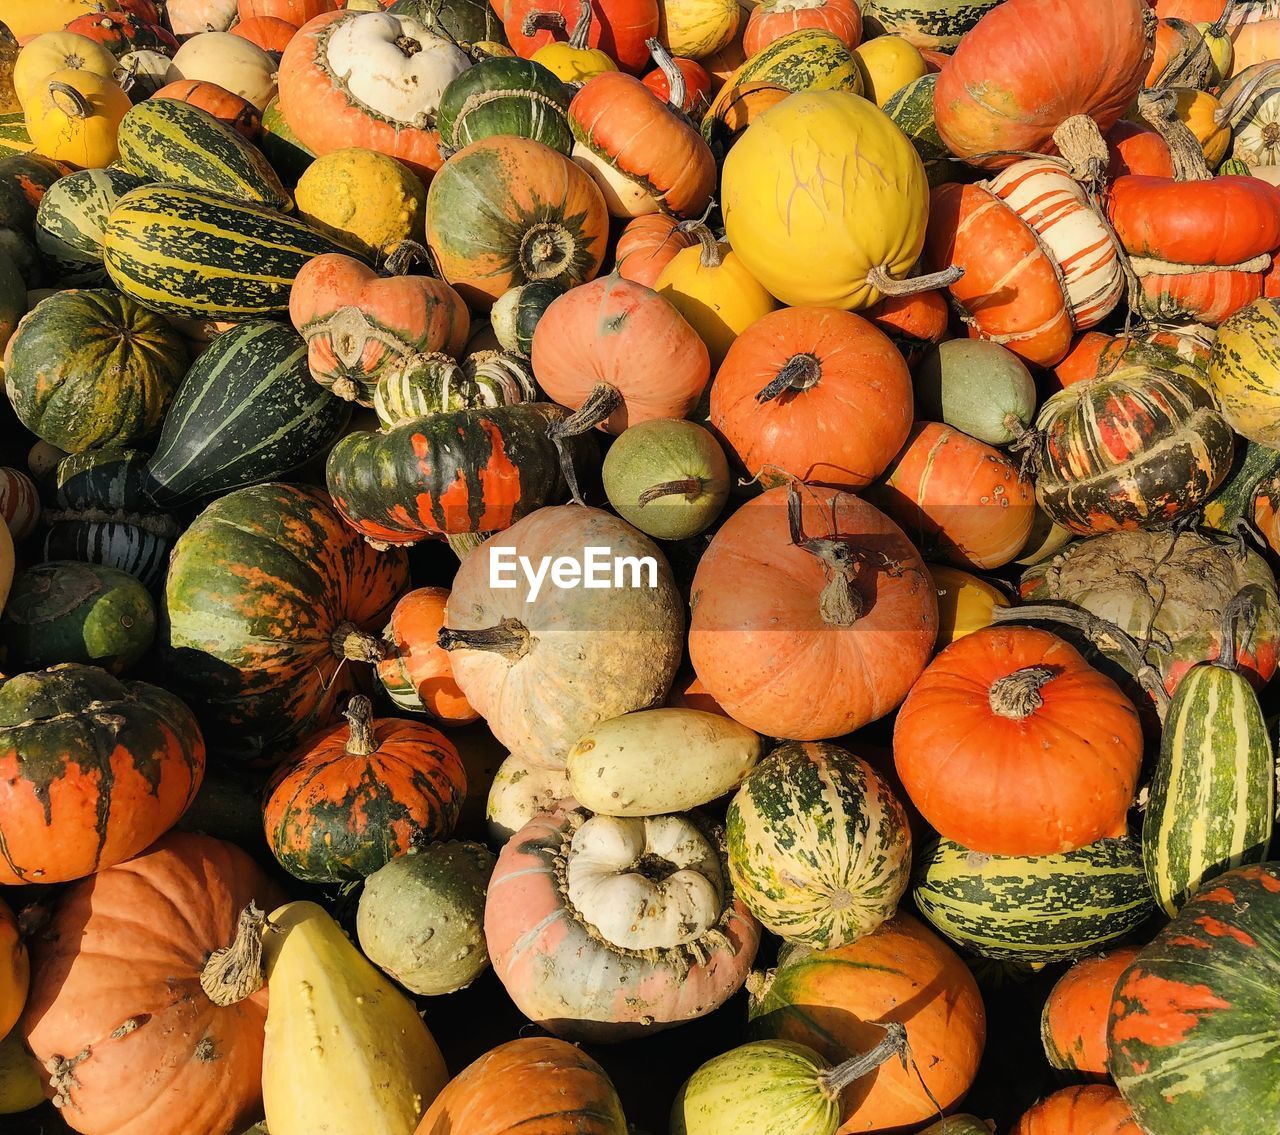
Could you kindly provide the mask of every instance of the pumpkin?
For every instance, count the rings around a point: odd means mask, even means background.
[[[273,17],[254,17],[237,23],[230,30],[232,34],[246,39],[271,55],[279,57],[298,30],[298,25]]]
[[[426,183],[440,167],[439,135],[434,122],[441,95],[451,80],[470,67],[470,60],[461,49],[412,17],[380,12],[328,12],[309,21],[288,44],[279,64],[279,84],[282,114],[302,144],[318,155],[354,146],[374,150],[399,160]]]
[[[495,856],[481,844],[452,842],[414,846],[367,877],[361,893],[356,921],[361,950],[388,975],[415,994],[429,996],[446,994],[465,988],[488,967],[488,954],[482,931],[486,886],[495,866]]]
[[[744,330],[730,346],[711,388],[710,420],[739,464],[768,487],[792,478],[849,489],[863,488],[879,477],[903,445],[911,428],[913,405],[910,371],[889,338],[860,315],[828,308],[801,307],[766,314]]]
[[[924,563],[898,527],[877,509],[851,494],[816,486],[774,487],[742,506],[720,527],[700,561],[692,585],[689,654],[707,693],[734,719],[766,735],[812,740],[842,736],[890,712],[904,697],[927,663],[937,633],[937,603]]]
[[[564,48],[581,53],[589,50],[629,72],[638,73],[648,65],[650,56],[646,41],[659,34],[659,8],[656,0],[569,0],[509,0],[503,13],[504,27],[508,41],[518,56],[535,58],[549,66],[555,57],[551,52],[561,52]],[[582,81],[591,76],[560,74],[561,79]]]
[[[78,168],[102,168],[118,157],[116,133],[121,121],[133,103],[117,84],[87,71],[55,71],[45,79],[41,93],[27,102],[25,110],[27,128],[36,153]]]
[[[480,409],[511,405],[535,399],[538,393],[524,374],[504,372],[496,381],[489,381],[476,372],[472,375],[445,354],[412,354],[392,364],[380,378],[374,393],[374,410],[384,430],[390,430],[406,421],[459,410]]]
[[[660,99],[683,111],[695,122],[700,121],[712,98],[711,77],[703,66],[691,59],[675,56],[665,71],[660,65],[644,76],[642,82]],[[684,92],[683,100],[676,98],[682,88]]]
[[[115,56],[102,45],[84,35],[60,30],[37,36],[22,48],[13,66],[13,86],[16,95],[25,110],[29,104],[34,105],[43,97],[49,77],[56,72],[66,70],[87,71],[105,80],[110,80],[118,64]]]
[[[1174,169],[1172,156],[1167,142],[1153,129],[1121,118],[1107,133],[1105,138],[1111,155],[1106,175],[1110,181],[1129,174],[1138,174],[1162,177],[1174,177]]]
[[[891,97],[910,83],[927,74],[927,65],[920,52],[905,39],[894,35],[887,35],[871,39],[857,45],[853,51],[861,73],[864,96],[882,108]]]
[[[664,269],[681,249],[693,247],[700,242],[692,230],[666,214],[656,213],[637,216],[628,221],[619,237],[616,248],[616,269],[621,278],[652,288]]]
[[[469,331],[469,316],[463,299],[451,285],[429,277],[408,275],[381,276],[356,259],[336,252],[313,257],[299,271],[289,296],[289,320],[307,342],[307,359],[313,378],[339,397],[371,406],[379,376],[395,362],[415,352],[461,353]]]
[[[0,466],[0,516],[14,542],[19,544],[34,531],[41,516],[41,504],[35,483],[28,475],[17,469]],[[1,611],[4,603],[0,603]]]
[[[1229,318],[1220,329],[1214,345],[1209,368],[1209,385],[1225,419],[1236,432],[1253,442],[1273,447],[1280,442],[1280,358],[1272,353],[1272,329],[1280,326],[1280,301],[1268,297],[1258,299]]]
[[[580,0],[578,17],[566,42],[548,42],[533,52],[531,60],[541,65],[566,84],[576,88],[599,75],[617,71],[618,67],[610,55],[601,49],[588,46],[589,34],[594,25],[591,8],[587,0]],[[547,13],[545,18],[554,21],[559,18],[559,13]],[[535,13],[535,18],[539,20],[545,17]],[[534,28],[535,22],[526,24]]]
[[[850,48],[856,48],[862,39],[862,17],[856,0],[820,0],[816,4],[805,0],[764,0],[750,8],[750,12],[743,35],[743,50],[749,56],[753,56],[770,44],[783,36],[804,28],[815,28],[831,32]]]
[[[19,931],[18,922],[11,909],[0,899],[0,1040],[8,1035],[20,1016],[27,997],[29,985],[29,960],[27,950]]]
[[[594,278],[603,261],[608,231],[608,213],[605,202],[592,177],[558,151],[530,139],[497,135],[474,142],[451,157],[429,188],[425,234],[441,274],[475,307],[484,311],[507,289],[534,280],[555,281],[567,289]]]
[[[878,1131],[916,1124],[956,1105],[973,1083],[985,1042],[985,1012],[978,986],[965,963],[938,937],[914,917],[899,914],[856,942],[832,950],[784,948],[778,966],[750,985],[750,1034],[758,1039],[782,1039],[807,1045],[835,1065],[875,1046],[882,1025],[891,1021],[903,1024],[916,1069],[889,1062],[868,1084],[851,1089],[845,1099],[840,1132]]]
[[[449,1079],[443,1057],[412,1001],[389,982],[355,947],[325,910],[312,902],[292,902],[272,912],[262,942],[262,959],[267,977],[269,997],[263,1057],[262,1092],[266,1123],[274,1135],[311,1135],[326,1128],[383,1135],[411,1135],[426,1108]]]
[[[1143,1135],[1123,1097],[1112,1086],[1089,1085],[1081,1087],[1065,1088],[1042,1100],[1023,1115],[1014,1127],[1010,1135],[1065,1135],[1077,1131],[1091,1135]]]
[[[1118,980],[1140,952],[1138,947],[1123,947],[1104,954],[1082,959],[1058,979],[1045,1002],[1041,1019],[1041,1037],[1047,1060],[1054,1068],[1099,1078],[1107,1076],[1107,1020]]]
[[[201,80],[217,83],[250,103],[263,112],[277,92],[277,63],[265,50],[248,40],[222,31],[203,31],[184,42],[173,58],[167,77],[169,83],[184,80]]]
[[[119,6],[116,0],[52,0],[48,3],[32,7],[28,0],[5,0],[0,5],[0,18],[20,40],[61,29],[68,22],[85,12],[113,10],[118,10]]]
[[[206,736],[215,750],[243,761],[259,761],[331,721],[340,698],[351,691],[359,679],[345,651],[368,658],[367,640],[352,632],[379,630],[409,578],[402,552],[375,552],[342,522],[323,490],[268,483],[241,489],[220,498],[202,512],[174,546],[166,582],[167,625],[161,637],[170,686],[185,693],[206,725]]]
[[[159,1135],[218,1135],[243,1128],[260,1110],[266,992],[257,980],[233,989],[221,983],[222,963],[251,907],[277,902],[277,890],[244,851],[202,834],[172,833],[126,863],[108,867],[64,892],[51,920],[32,943],[32,988],[20,1029],[48,1073],[55,1103],[75,1130],[90,1133],[155,1132]],[[139,1066],[164,1070],[163,1075],[136,1077]]]
[[[237,7],[238,18],[241,23],[258,18],[273,18],[288,22],[299,27],[321,14],[339,9],[342,5],[340,0],[238,0]]]
[[[659,36],[663,48],[672,55],[698,59],[713,56],[736,38],[743,12],[735,0],[659,0],[660,24]]]
[[[813,305],[852,309],[868,308],[886,294],[920,289],[919,281],[901,282],[921,254],[928,208],[926,176],[919,156],[892,120],[866,100],[845,91],[807,91],[787,99],[758,116],[730,151],[723,168],[722,201],[727,240],[748,270],[773,295],[789,306]],[[804,189],[816,179],[823,189],[815,195]]]
[[[465,1068],[437,1096],[418,1127],[415,1135],[444,1135],[465,1130],[469,1135],[514,1135],[529,1124],[561,1124],[561,1129],[580,1135],[627,1135],[628,1129],[618,1097],[606,1073],[594,1060],[575,1046],[552,1037],[529,1037],[506,1042],[487,1052]]]
[[[1091,667],[1071,645],[1048,632],[1032,628],[998,627],[977,631],[948,646],[926,669],[902,705],[894,729],[894,762],[912,803],[941,835],[979,853],[998,855],[1046,855],[1077,850],[1102,838],[1123,836],[1142,758],[1142,730],[1136,709],[1114,682]],[[1002,785],[997,797],[981,790],[992,783]]]
[[[394,14],[405,14],[430,27],[438,29],[437,34],[456,43],[476,59],[500,56],[510,58],[515,56],[506,45],[500,14],[485,0],[395,0],[390,5],[377,0],[365,0],[362,7],[366,10],[388,9]],[[351,11],[358,4],[348,2],[344,6]]]
[[[1253,166],[1274,166],[1280,163],[1280,93],[1275,71],[1270,63],[1263,63],[1237,72],[1219,94],[1227,123],[1232,133],[1230,156]]]
[[[1148,29],[1145,0],[1090,0],[1067,7],[1055,0],[1006,0],[990,10],[960,42],[935,87],[935,111],[939,133],[953,155],[986,169],[1011,165],[1024,152],[1051,153],[1062,124],[1079,117],[1093,121],[1095,132],[1108,130],[1124,113],[1140,91],[1152,53],[1154,20]]]
[[[103,45],[118,59],[132,50],[154,50],[170,57],[180,48],[178,42],[170,32],[155,23],[144,20],[132,12],[102,14],[87,13],[66,24],[66,31],[83,35]]]
[[[1232,131],[1230,125],[1225,122],[1222,107],[1217,98],[1207,92],[1185,87],[1174,88],[1176,116],[1191,132],[1203,151],[1204,157],[1210,168],[1216,168],[1227,155],[1232,143]]]
[[[262,113],[251,102],[215,83],[198,80],[183,80],[160,87],[151,97],[186,102],[206,111],[248,140],[255,141],[261,132]]]
[[[1011,603],[1000,588],[975,575],[947,565],[929,564],[927,568],[937,594],[939,614],[938,648],[943,649],[959,639],[992,625],[995,609],[1008,607]]]
[[[19,419],[40,438],[73,453],[105,445],[127,446],[155,432],[186,368],[187,353],[180,337],[163,318],[110,289],[64,291],[52,296],[23,318],[5,350],[7,389]]]
[[[514,135],[537,141],[567,155],[573,147],[573,136],[566,117],[572,93],[555,74],[532,60],[491,58],[482,60],[452,80],[441,96],[437,118],[443,144],[454,151],[494,134]]]
[[[925,291],[902,297],[886,297],[867,311],[867,317],[890,338],[911,367],[920,363],[933,347],[937,346],[947,335],[950,311],[944,293],[937,291]]]
[[[981,340],[957,339],[942,343],[922,360],[915,374],[916,402],[923,417],[939,421],[990,445],[1001,446],[1016,442],[1026,434],[1035,415],[1036,386],[1024,364],[1011,352],[998,344]]]
[[[724,861],[720,833],[689,814],[623,818],[596,815],[567,801],[552,811],[539,814],[504,846],[489,885],[484,930],[495,972],[522,1013],[549,1031],[569,1039],[612,1042],[653,1032],[712,1012],[742,985],[759,943],[760,928],[735,896]]]
[[[522,829],[540,813],[552,811],[560,800],[571,797],[567,771],[563,769],[549,769],[531,764],[516,754],[508,754],[496,771],[486,802],[486,823],[491,842],[501,848],[514,834]]]
[[[453,677],[449,655],[435,641],[444,621],[449,590],[441,587],[423,587],[407,593],[397,602],[383,635],[388,647],[387,656],[377,664],[378,679],[399,708],[430,715],[444,723],[460,725],[477,720],[479,716],[466,700]]]

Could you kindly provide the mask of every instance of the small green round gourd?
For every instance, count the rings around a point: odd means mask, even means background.
[[[64,662],[93,664],[119,676],[140,660],[153,643],[156,630],[155,604],[145,586],[135,576],[108,566],[70,561],[60,561],[32,566],[16,575],[0,623],[0,639],[7,653],[7,663],[11,671],[43,669]]]
[[[983,340],[958,339],[942,343],[920,363],[915,378],[915,390],[919,417],[926,420],[941,421],[988,444],[1002,446],[1014,442],[1026,432],[1035,417],[1036,395],[1034,380],[1020,359],[1001,345]]]
[[[456,151],[492,135],[518,136],[542,143],[567,156],[573,148],[574,141],[567,114],[571,93],[564,83],[546,67],[531,60],[502,57],[483,60],[454,78],[442,93],[437,114],[437,123],[444,146]]]
[[[511,289],[498,298],[490,312],[490,321],[496,338],[505,350],[525,359],[530,357],[533,335],[537,325],[550,304],[565,291],[556,281],[534,281]]]
[[[651,537],[666,540],[680,540],[694,536],[710,526],[724,508],[730,490],[730,473],[724,452],[710,431],[691,421],[661,419],[639,423],[627,429],[612,443],[603,466],[603,483],[610,503],[622,518]]]
[[[362,951],[386,973],[415,994],[431,996],[451,993],[470,985],[489,964],[483,928],[486,889],[496,861],[491,851],[478,843],[450,841],[427,845],[395,858],[366,879],[357,914],[357,933]]]

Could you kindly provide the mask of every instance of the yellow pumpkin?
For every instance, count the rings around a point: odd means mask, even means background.
[[[22,1038],[16,1031],[0,1041],[0,1115],[8,1115],[31,1110],[44,1102],[43,1082],[37,1061],[26,1048]]]
[[[899,90],[927,73],[927,64],[917,48],[900,36],[886,35],[862,42],[853,50],[862,77],[865,96],[881,107]]]
[[[1208,373],[1208,384],[1226,421],[1239,434],[1248,440],[1267,447],[1280,448],[1280,348],[1280,298],[1262,297],[1235,313],[1220,326],[1213,348]]]
[[[60,30],[73,20],[88,13],[119,10],[118,0],[0,0],[0,20],[20,39]]]
[[[728,242],[754,277],[785,305],[861,310],[878,303],[885,288],[906,277],[922,252],[928,211],[928,185],[922,161],[899,128],[867,99],[844,91],[804,91],[787,98],[755,119],[728,153],[723,166],[722,204]]]
[[[0,1037],[6,1036],[16,1023],[26,1002],[29,982],[29,962],[26,948],[20,937],[16,918],[11,909],[0,899]],[[8,571],[4,572],[4,551],[0,548],[0,581],[12,577],[13,561],[12,543],[5,522],[0,518],[0,529],[4,532],[3,540],[7,541]],[[4,582],[3,590],[7,597],[8,584]]]
[[[603,50],[586,47],[577,47],[570,43],[557,41],[543,46],[532,55],[532,60],[544,66],[564,82],[583,83],[602,73],[619,70],[616,64]]]
[[[382,260],[398,245],[407,240],[424,242],[426,189],[418,177],[394,158],[368,149],[354,147],[334,151],[315,160],[302,175],[295,190],[298,215],[341,242],[350,245],[372,260]]]
[[[103,169],[118,157],[117,133],[120,122],[132,105],[128,95],[114,82],[87,71],[57,71],[47,79],[43,96],[25,107],[24,118],[36,153],[81,169]]]
[[[262,1082],[266,1124],[272,1135],[314,1135],[318,1132],[360,1132],[366,1135],[413,1135],[423,1113],[450,1078],[441,1053],[412,1002],[355,948],[327,912],[314,903],[298,901],[275,910],[263,939],[263,959],[269,985]]]
[[[742,19],[742,12],[737,0],[659,0],[660,26],[659,39],[673,56],[701,59],[714,55],[733,41]]]
[[[777,302],[754,277],[726,243],[716,241],[704,225],[697,230],[701,244],[680,250],[663,270],[653,288],[671,303],[700,336],[708,349],[714,374],[734,340],[749,326],[779,306]]]
[[[1010,606],[1010,601],[1000,589],[971,573],[950,566],[929,564],[927,568],[932,578],[938,602],[938,636],[936,646],[940,650],[962,637],[992,625],[994,608]]]
[[[40,35],[21,49],[14,66],[13,79],[15,93],[25,109],[28,102],[38,102],[43,95],[48,78],[56,72],[66,70],[88,71],[105,79],[111,79],[119,64],[114,55],[103,46],[88,37],[74,33],[61,31]]]
[[[1191,88],[1175,88],[1175,111],[1179,119],[1188,127],[1199,142],[1209,166],[1214,169],[1226,156],[1232,141],[1232,132],[1228,123],[1218,121],[1215,117],[1221,109],[1221,103],[1211,93]]]

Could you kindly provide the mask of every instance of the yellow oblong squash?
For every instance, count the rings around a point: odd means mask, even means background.
[[[262,945],[269,995],[263,1063],[263,1097],[267,1127],[273,1135],[413,1135],[422,1115],[449,1079],[442,1055],[411,1001],[351,944],[334,920],[319,905],[299,901],[273,911]]]
[[[994,609],[1010,606],[1010,601],[999,588],[969,572],[946,565],[928,564],[927,568],[933,581],[938,603],[938,635],[936,647],[940,650],[962,637],[992,625]]]

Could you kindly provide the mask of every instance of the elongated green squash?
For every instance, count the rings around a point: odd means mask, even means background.
[[[270,208],[209,191],[174,185],[148,185],[126,194],[111,212],[104,235],[104,258],[111,281],[125,294],[161,314],[234,321],[286,313],[293,280],[305,262],[322,253],[352,253],[299,221]]]
[[[144,184],[146,179],[123,169],[109,169],[76,171],[54,183],[41,200],[36,214],[35,243],[45,260],[53,266],[61,283],[73,286],[100,286],[107,283],[107,273],[103,261],[103,234],[110,213],[122,196]]]
[[[0,156],[31,152],[34,148],[27,129],[24,113],[20,110],[11,113],[0,115]]]
[[[1172,918],[1203,882],[1239,865],[1265,861],[1273,823],[1275,771],[1271,743],[1258,698],[1246,677],[1233,668],[1215,663],[1195,665],[1181,680],[1167,713],[1142,831],[1143,858],[1148,881],[1159,904]]]

